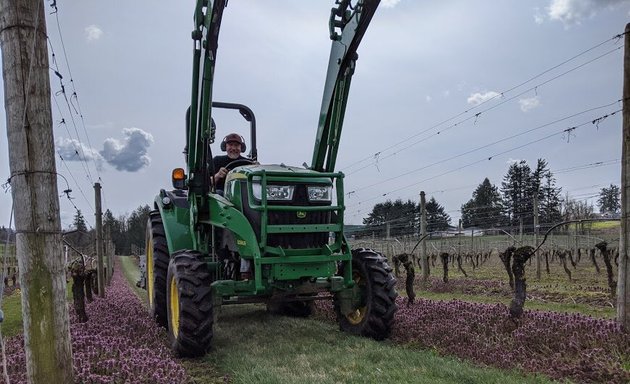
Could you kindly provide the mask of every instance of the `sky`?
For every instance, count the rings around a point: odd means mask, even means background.
[[[630,1],[612,0],[450,1],[382,0],[362,42],[350,92],[336,169],[345,173],[346,224],[360,224],[376,203],[397,199],[418,201],[420,190],[435,198],[457,223],[460,208],[486,176],[498,188],[511,162],[523,160],[534,167],[538,158],[546,159],[564,196],[596,204],[598,191],[621,180],[621,110],[624,38],[616,39],[630,20]],[[185,111],[190,102],[193,43],[190,36],[195,1],[123,1],[70,0],[57,3],[57,14],[46,1],[46,20],[50,44],[53,127],[57,157],[62,228],[69,228],[78,207],[91,227],[94,223],[94,182],[101,180],[104,208],[121,217],[142,205],[151,203],[161,188],[171,189],[171,169],[184,166]],[[328,22],[333,0],[230,0],[223,16],[215,71],[214,100],[247,104],[256,114],[258,154],[261,164],[300,165],[311,161],[330,48]],[[248,125],[238,115],[221,111],[215,114],[218,138],[237,131],[250,143]],[[5,119],[0,119],[0,179],[10,178]],[[0,225],[8,226],[12,201],[7,187],[0,190]],[[59,92],[63,83],[68,101]],[[219,154],[219,139],[212,147]]]

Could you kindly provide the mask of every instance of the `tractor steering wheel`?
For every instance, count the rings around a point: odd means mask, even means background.
[[[254,161],[250,159],[244,158],[240,159],[237,159],[229,163],[224,167],[229,171],[239,166],[248,165],[254,164]]]

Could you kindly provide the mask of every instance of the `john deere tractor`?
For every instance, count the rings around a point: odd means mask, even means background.
[[[344,203],[343,174],[334,170],[349,89],[357,59],[357,49],[380,0],[337,0],[331,11],[329,27],[332,46],[314,150],[311,164],[302,166],[264,165],[257,163],[256,122],[253,111],[245,105],[212,101],[212,90],[220,26],[227,0],[198,0],[194,11],[192,97],[186,120],[186,168],[176,168],[172,174],[173,190],[164,189],[156,196],[146,231],[146,284],[150,314],[158,324],[167,327],[173,350],[182,357],[204,355],[210,348],[218,309],[223,305],[245,303],[266,303],[269,311],[281,314],[304,317],[310,315],[315,300],[332,300],[340,327],[343,331],[380,340],[389,337],[396,309],[395,281],[385,257],[369,249],[350,249],[344,234]],[[215,129],[212,114],[219,107],[240,113],[250,124],[250,158],[229,163],[223,193],[218,193],[211,177],[214,173],[212,158]],[[251,276],[244,278],[240,272],[242,265],[250,265]]]

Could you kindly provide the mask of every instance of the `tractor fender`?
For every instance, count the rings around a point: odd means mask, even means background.
[[[215,194],[210,194],[208,199],[211,213],[210,217],[209,224],[230,231],[235,241],[236,246],[241,257],[259,259],[261,256],[259,245],[254,231],[250,223],[243,213],[234,207],[234,205],[222,196]]]
[[[162,219],[169,252],[171,255],[178,250],[189,249],[193,249],[193,237],[190,228],[190,212],[186,194],[182,190],[168,191],[162,190],[158,196],[156,196],[154,203],[154,208],[158,210]]]

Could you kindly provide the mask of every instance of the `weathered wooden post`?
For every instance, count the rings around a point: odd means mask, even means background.
[[[429,277],[429,264],[426,246],[426,238],[422,240],[421,249],[421,256],[422,274],[422,278],[423,282],[427,282]],[[420,192],[421,216],[421,235],[422,237],[426,236],[427,232],[426,200],[425,193],[426,192],[422,191]]]
[[[625,30],[624,74],[623,93],[623,124],[622,147],[621,196],[621,234],[619,250],[618,280],[617,291],[617,319],[626,330],[630,330],[630,224],[629,220],[630,216],[630,194],[628,190],[630,187],[630,107],[628,107],[628,101],[630,98],[630,47],[630,24],[627,24]]]
[[[106,280],[107,285],[110,285],[113,272],[113,250],[111,246],[111,236],[110,225],[107,225],[105,229],[105,239],[104,243],[106,262],[107,267],[106,272],[107,277]]]
[[[534,196],[534,208],[533,206],[534,212],[534,249],[538,246],[539,218],[538,207],[538,193],[536,192]],[[540,282],[541,278],[541,253],[537,250],[535,254],[536,277]]]
[[[23,323],[27,378],[28,383],[74,383],[68,309],[66,297],[65,260],[63,255],[52,122],[47,37],[44,7],[45,2],[38,0],[0,0],[0,46],[2,54],[11,190],[15,209],[16,247],[20,276]]]
[[[99,297],[103,298],[105,295],[104,269],[103,254],[103,241],[102,222],[101,199],[101,188],[100,183],[94,183],[95,197],[95,202],[96,244],[97,266],[97,281]]]

